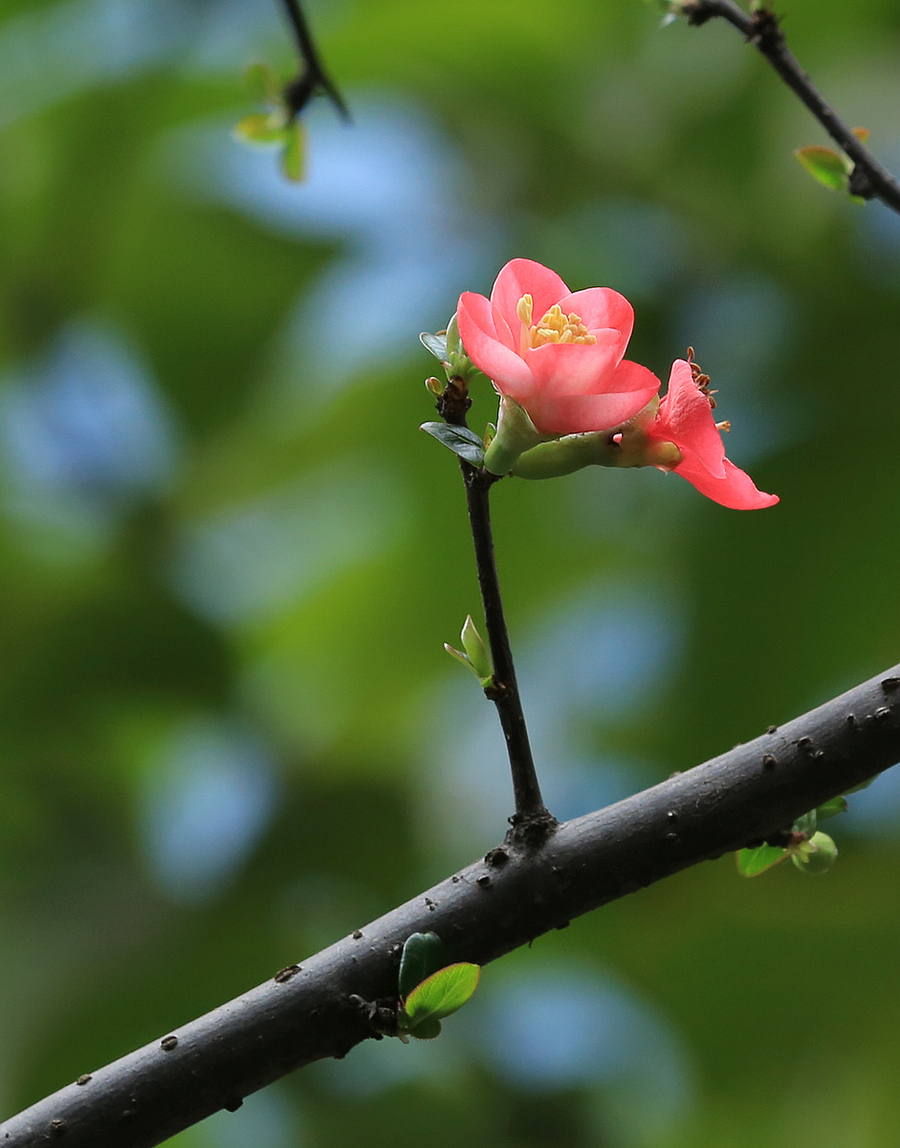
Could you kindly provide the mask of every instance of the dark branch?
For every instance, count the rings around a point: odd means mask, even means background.
[[[479,583],[494,670],[492,684],[485,689],[486,696],[495,703],[506,742],[514,791],[515,813],[511,820],[513,836],[521,843],[541,844],[557,823],[544,805],[536,773],[516,677],[497,573],[490,517],[489,497],[490,489],[497,477],[460,459],[460,467],[464,480]],[[471,404],[465,379],[452,376],[437,403],[438,414],[450,425],[467,426],[466,417]]]
[[[494,670],[492,683],[484,692],[495,703],[506,743],[512,776],[516,812],[512,820],[514,834],[535,844],[540,844],[556,823],[544,805],[535,768],[517,682],[502,601],[495,559],[490,517],[489,496],[495,477],[461,460],[480,589]]]
[[[680,8],[692,25],[700,25],[715,17],[720,17],[742,32],[746,38],[769,62],[781,78],[801,100],[855,165],[850,177],[850,192],[865,198],[878,198],[887,206],[900,214],[900,182],[877,160],[820,94],[797,60],[787,47],[778,19],[769,8],[761,8],[748,15],[732,0],[686,0]]]
[[[326,73],[299,0],[282,0],[293,31],[299,55],[303,64],[302,72],[285,86],[284,98],[293,115],[299,114],[314,95],[321,91],[325,93],[343,117],[349,119],[348,109],[338,89]]]
[[[433,930],[444,940],[450,959],[487,963],[582,914],[690,866],[775,834],[804,812],[874,776],[900,759],[900,669],[899,665],[788,724],[611,807],[560,826],[540,850],[500,849],[298,966],[290,966],[259,987],[112,1064],[88,1074],[0,1126],[3,1148],[33,1148],[63,1134],[66,1148],[150,1148],[221,1108],[236,1108],[245,1095],[318,1058],[341,1057],[363,1039],[374,1036],[365,1002],[395,1002],[400,946],[412,932]]]

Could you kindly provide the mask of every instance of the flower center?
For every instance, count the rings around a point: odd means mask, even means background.
[[[533,312],[533,297],[527,293],[517,303],[517,315],[523,325],[522,336],[522,349],[537,348],[548,343],[579,344],[596,344],[596,336],[589,333],[580,316],[574,313],[566,315],[558,304],[552,306],[537,324],[532,324]]]

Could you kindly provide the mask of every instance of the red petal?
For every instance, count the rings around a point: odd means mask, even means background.
[[[694,381],[689,363],[684,360],[675,360],[671,370],[667,393],[661,403],[659,412],[651,430],[652,435],[675,443],[685,455],[693,455],[717,480],[725,476],[725,448],[715,422],[709,400]]]
[[[491,304],[484,296],[467,292],[460,296],[457,311],[458,324],[463,345],[472,362],[492,380],[499,391],[520,400],[528,397],[534,389],[534,379],[525,361],[498,338]]]
[[[742,510],[763,509],[779,502],[778,496],[767,494],[758,490],[749,475],[732,464],[728,459],[724,459],[724,476],[720,478],[713,477],[708,470],[694,458],[685,457],[683,461],[674,468],[674,473],[678,474],[694,485],[703,495],[728,508]]]
[[[495,281],[491,294],[491,301],[499,310],[512,332],[517,333],[521,327],[517,314],[517,304],[524,294],[530,294],[533,299],[533,321],[537,322],[551,306],[569,294],[569,289],[556,273],[534,261],[520,258],[511,260],[500,271]]]

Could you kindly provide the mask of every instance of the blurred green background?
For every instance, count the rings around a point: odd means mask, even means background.
[[[718,508],[673,475],[592,470],[549,483],[503,482],[493,496],[499,559],[524,694],[549,806],[562,818],[588,811],[722,751],[894,663],[900,654],[897,501],[900,222],[875,204],[860,209],[813,183],[790,154],[825,137],[757,56],[726,26],[660,28],[659,12],[638,1],[335,0],[308,5],[325,60],[352,105],[352,127],[319,102],[308,119],[308,179],[283,182],[274,153],[234,143],[232,125],[256,108],[241,75],[262,58],[288,76],[294,64],[275,0],[4,0],[0,22],[0,857],[0,1101],[4,1115],[227,999],[412,895],[498,842],[511,806],[501,741],[477,685],[440,650],[479,604],[455,460],[415,428],[434,414],[421,380],[434,369],[416,334],[444,327],[461,289],[486,292],[503,261],[522,254],[552,265],[574,289],[602,283],[628,294],[638,313],[629,355],[662,376],[690,342],[718,390],[730,457],[783,500],[775,510],[743,514]],[[787,866],[742,882],[728,857],[623,900],[489,968],[475,999],[433,1044],[367,1043],[342,1062],[317,1064],[174,1139],[179,1148],[337,1148],[424,1139],[434,1148],[708,1148],[888,1148],[900,1121],[900,783],[888,773],[832,824],[843,856],[828,878],[806,878]],[[783,0],[786,31],[805,66],[886,161],[900,167],[900,10],[894,0]],[[472,413],[479,430],[497,409],[485,386]]]

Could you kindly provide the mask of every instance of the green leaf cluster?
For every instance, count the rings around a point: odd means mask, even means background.
[[[412,1037],[421,1040],[435,1039],[442,1031],[442,1021],[460,1009],[474,994],[480,978],[480,966],[470,963],[458,963],[440,967],[443,956],[443,944],[435,933],[411,934],[404,944],[399,975],[400,1008],[398,1014],[398,1034],[403,1040]]]

